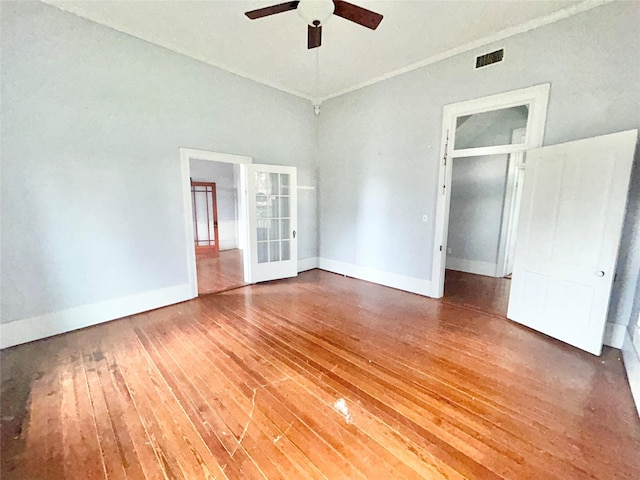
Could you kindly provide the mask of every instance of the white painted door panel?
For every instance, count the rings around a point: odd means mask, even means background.
[[[597,355],[601,353],[603,336],[625,210],[631,170],[637,137],[637,129],[533,150],[528,153],[509,306],[508,318]]]
[[[296,167],[252,164],[247,166],[247,180],[250,262],[248,275],[244,276],[252,283],[297,276],[297,194]]]

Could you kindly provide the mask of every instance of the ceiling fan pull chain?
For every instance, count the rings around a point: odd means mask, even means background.
[[[320,50],[316,48],[315,69],[315,79],[314,92],[315,96],[314,103],[314,112],[317,117],[320,113],[319,88],[319,80],[320,58],[319,60]]]

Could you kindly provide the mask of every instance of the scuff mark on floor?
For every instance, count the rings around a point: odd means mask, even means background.
[[[284,376],[286,377],[266,383],[255,388],[253,388],[253,393],[251,401],[252,405],[247,422],[241,434],[238,438],[238,444],[230,455],[230,458],[232,458],[236,452],[241,446],[243,440],[252,421],[253,416],[256,406],[255,400],[258,389],[264,389],[270,386],[280,383],[285,382],[292,379],[290,376],[286,375]],[[278,442],[284,435],[293,422],[286,428],[282,435],[279,435],[273,439],[274,444]],[[226,432],[223,432],[223,435],[226,435]]]
[[[274,436],[273,442],[274,444],[279,443],[277,442],[283,438],[283,437],[292,426],[293,425],[293,421],[289,423],[289,424],[281,434],[275,437]]]
[[[334,409],[343,415],[345,419],[347,424],[351,424],[352,422],[352,417],[347,406],[346,402],[343,398],[339,398],[334,404]]]
[[[232,458],[241,445],[244,437],[252,420],[253,415],[255,408],[255,399],[257,392],[257,388],[253,389],[252,403],[252,407],[250,412],[249,417],[241,435],[238,439],[238,444],[234,450],[230,455],[230,458]]]
[[[275,385],[279,383],[285,382],[293,379],[289,376],[287,375],[282,378],[278,380],[273,380],[275,381],[268,382],[262,385],[260,385],[260,388],[264,388],[266,387]]]

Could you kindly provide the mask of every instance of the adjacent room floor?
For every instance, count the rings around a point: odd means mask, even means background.
[[[602,357],[595,357],[496,316],[476,310],[313,269],[293,279],[243,287],[0,352],[2,375],[2,479],[174,478],[395,479],[640,479],[640,425],[618,351],[605,347]]]
[[[220,292],[246,285],[243,274],[243,263],[242,250],[236,249],[224,250],[217,253],[202,253],[196,255],[196,262],[198,286],[198,295]]]
[[[511,278],[499,278],[472,274],[451,270],[446,270],[445,275],[445,287],[443,301],[479,310],[491,314],[506,318],[511,281]]]

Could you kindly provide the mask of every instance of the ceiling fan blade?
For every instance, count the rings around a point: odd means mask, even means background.
[[[308,49],[316,48],[321,46],[322,29],[322,25],[313,26],[308,24]]]
[[[353,22],[366,27],[370,29],[375,30],[383,19],[383,15],[377,13],[363,8],[345,1],[338,0],[334,0],[335,9],[334,14]]]
[[[296,9],[300,1],[291,1],[285,3],[274,5],[267,7],[250,11],[245,13],[246,16],[252,20]]]

